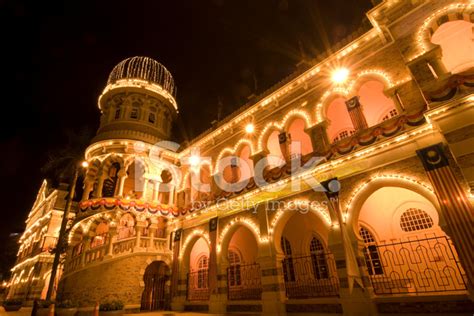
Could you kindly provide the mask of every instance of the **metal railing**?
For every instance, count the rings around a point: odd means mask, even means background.
[[[207,269],[204,269],[196,271],[187,273],[187,301],[197,301],[208,300],[210,295],[209,288],[209,273]]]
[[[228,299],[231,300],[261,300],[262,291],[261,276],[260,265],[256,263],[253,264],[233,265],[227,268]]]
[[[303,298],[326,297],[338,296],[339,292],[339,283],[334,258],[331,253],[320,253],[306,256],[292,257],[292,256],[285,258],[282,262],[285,282],[286,296],[289,298]]]
[[[458,260],[457,253],[451,240],[445,236],[416,240],[404,241],[387,244],[375,245],[379,262],[382,268],[375,272],[371,272],[369,275],[375,294],[410,294],[436,292],[461,291],[466,289],[465,273]],[[370,265],[371,258],[366,255],[366,262]]]

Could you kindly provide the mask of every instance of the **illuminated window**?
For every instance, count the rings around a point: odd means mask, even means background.
[[[413,208],[410,208],[404,212],[401,216],[400,221],[400,225],[403,231],[407,232],[411,232],[431,228],[433,225],[433,221],[429,214],[422,210]]]
[[[312,265],[314,277],[317,279],[326,279],[329,277],[328,268],[326,257],[323,246],[320,240],[315,237],[313,237],[310,243],[310,249]]]
[[[283,261],[283,268],[284,278],[285,282],[294,282],[295,280],[295,274],[292,256],[292,252],[291,245],[287,239],[283,237],[281,239],[281,247],[285,255],[285,259]]]
[[[138,108],[134,108],[136,107],[132,108],[130,115],[130,118],[134,119],[138,119]]]
[[[376,243],[376,241],[373,235],[369,230],[364,227],[360,227],[359,233],[364,240],[365,246],[363,250],[366,263],[368,269],[369,275],[376,275],[383,274],[383,270],[381,262],[380,257]]]
[[[228,252],[229,269],[228,267],[228,281],[230,286],[236,286],[241,285],[241,259],[238,253],[234,251],[230,250]]]
[[[200,288],[208,288],[208,257],[204,255],[199,258],[198,263],[198,278],[197,287]]]

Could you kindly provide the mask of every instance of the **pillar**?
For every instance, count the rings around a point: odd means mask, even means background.
[[[104,182],[107,177],[107,174],[103,172],[101,172],[98,181],[98,183],[95,196],[99,198],[102,197],[102,191]]]
[[[123,194],[124,184],[127,177],[127,171],[122,168],[121,168],[118,173],[118,184],[117,193],[116,195],[120,197],[123,197]]]
[[[327,153],[329,149],[331,144],[326,132],[327,126],[327,122],[323,121],[305,130],[306,133],[310,136],[314,153],[321,156]]]
[[[82,199],[84,201],[89,199],[90,194],[93,189],[94,180],[90,179],[91,178],[86,178],[84,182],[84,189]]]
[[[174,311],[184,311],[185,293],[187,292],[182,290],[183,286],[180,282],[180,275],[184,275],[184,271],[180,271],[180,258],[179,260],[182,233],[182,229],[177,229],[173,234],[173,247],[172,245],[173,256],[171,278],[171,309]]]
[[[339,194],[339,185],[336,178],[321,182],[325,190],[325,193],[328,200],[328,207],[331,214],[332,224],[328,240],[328,246],[334,257],[335,264],[339,281],[339,290],[340,300],[344,315],[356,316],[369,315],[377,315],[376,305],[371,298],[372,290],[362,250],[364,244],[357,239],[351,226],[349,226],[344,222],[340,205]]]
[[[90,250],[91,241],[91,237],[89,236],[85,236],[84,239],[84,245],[83,250],[81,254],[80,266],[83,267],[85,264],[85,259],[86,253],[89,249]]]
[[[219,313],[217,314],[225,313],[225,297],[219,291],[219,281],[218,275],[220,275],[217,262],[218,261],[217,252],[218,230],[219,222],[218,217],[210,218],[209,225],[210,253],[209,254],[209,268],[208,272],[209,284],[209,291],[210,295],[209,306],[209,313]]]
[[[438,198],[442,215],[446,222],[446,227],[447,233],[452,239],[462,265],[466,273],[467,279],[467,285],[471,298],[474,298],[474,268],[473,264],[474,260],[474,208],[470,202],[465,191],[460,184],[453,171],[449,163],[448,156],[445,151],[445,146],[441,143],[418,150],[417,154],[422,162],[425,170]]]
[[[109,240],[107,248],[107,256],[113,256],[113,244],[114,244],[117,232],[117,228],[115,227],[110,227],[109,230],[108,235],[109,233]]]
[[[258,205],[256,212],[259,224],[261,237],[267,237],[269,241],[267,242],[256,241],[259,245],[257,262],[260,266],[261,273],[262,277],[261,281],[262,285],[262,313],[270,315],[286,315],[285,306],[286,297],[283,273],[282,264],[284,257],[283,253],[277,253],[271,241],[274,238],[270,238],[269,233],[268,211],[266,207],[266,202]]]

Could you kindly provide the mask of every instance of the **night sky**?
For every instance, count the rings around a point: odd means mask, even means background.
[[[370,0],[214,0],[138,1],[66,1],[62,3],[47,1],[0,1],[0,10],[2,70],[2,121],[1,143],[2,161],[0,172],[1,184],[1,197],[0,244],[9,233],[23,230],[26,217],[32,206],[43,177],[41,169],[50,154],[65,145],[67,132],[87,129],[93,134],[98,127],[99,117],[97,98],[104,87],[109,73],[116,64],[127,57],[141,55],[153,58],[164,64],[172,74],[178,87],[177,99],[180,112],[175,129],[175,141],[190,140],[209,127],[211,122],[217,118],[219,99],[222,106],[223,117],[245,104],[249,95],[260,93],[292,73],[304,54],[312,58],[325,49],[327,41],[335,43],[353,32],[366,20],[365,14],[372,6]]]

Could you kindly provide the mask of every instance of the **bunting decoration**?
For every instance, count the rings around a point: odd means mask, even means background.
[[[426,173],[435,191],[438,198],[443,216],[447,224],[450,236],[454,240],[454,245],[462,262],[471,288],[474,288],[473,284],[474,280],[474,268],[473,264],[474,260],[474,209],[469,200],[466,193],[460,185],[451,168],[447,157],[444,151],[443,144],[439,143],[416,151],[423,164]]]

